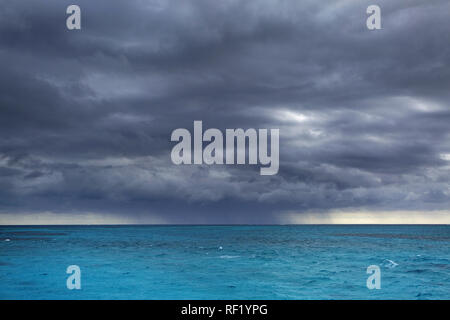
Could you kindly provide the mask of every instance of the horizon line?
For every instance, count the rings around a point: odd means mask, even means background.
[[[207,223],[203,223],[191,224],[187,223],[177,224],[176,223],[170,224],[127,223],[121,224],[117,223],[115,224],[0,224],[0,227],[9,227],[32,226],[40,226],[44,227],[51,226],[333,226],[337,225],[346,226],[365,226],[363,225],[371,226],[375,225],[384,226],[429,226],[450,226],[450,224],[444,223],[401,223],[403,224],[395,223],[302,223],[282,224],[270,223],[266,224],[236,223],[237,224],[231,223],[217,223],[213,224]]]

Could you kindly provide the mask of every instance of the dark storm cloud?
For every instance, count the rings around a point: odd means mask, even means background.
[[[264,223],[277,222],[277,213],[284,211],[324,211],[342,208],[368,208],[374,210],[449,209],[450,111],[450,70],[449,1],[376,2],[382,7],[382,31],[368,31],[365,25],[366,9],[371,1],[163,1],[153,0],[115,1],[77,1],[82,11],[82,31],[70,31],[65,28],[66,8],[72,1],[1,1],[0,34],[0,211],[5,212],[103,212],[140,217],[156,213],[169,222],[239,222]],[[229,128],[280,128],[280,173],[274,177],[260,176],[256,167],[216,166],[174,166],[170,160],[170,133],[180,127],[191,129],[194,120],[203,120],[204,127]]]

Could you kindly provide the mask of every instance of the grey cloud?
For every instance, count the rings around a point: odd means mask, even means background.
[[[367,1],[182,1],[135,1],[122,2],[98,1],[79,1],[82,11],[82,31],[68,31],[65,27],[67,1],[30,2],[26,1],[1,1],[0,28],[0,212],[44,211],[95,211],[137,216],[157,211],[173,222],[277,222],[277,212],[327,210],[340,208],[405,209],[448,209],[450,204],[449,178],[450,130],[450,70],[449,1],[410,1],[406,3],[381,1],[383,30],[371,32],[365,28]],[[191,129],[194,120],[203,120],[204,127],[229,128],[280,128],[280,173],[272,177],[260,177],[257,168],[249,166],[207,167],[175,167],[170,160],[170,132],[179,127]]]

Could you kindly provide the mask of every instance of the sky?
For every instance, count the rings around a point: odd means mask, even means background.
[[[450,223],[450,2],[446,0],[421,1],[281,0],[191,0],[179,1],[145,0],[110,1],[60,0],[0,0],[0,217],[0,224],[130,223],[217,224],[364,223]],[[278,174],[266,177],[259,174],[259,166],[241,165],[174,165],[169,157],[174,144],[170,139],[172,131],[180,127],[192,131],[194,120],[202,120],[204,128],[280,129],[280,166]],[[72,3],[81,7],[81,30],[67,30],[66,9]],[[381,30],[368,30],[366,8],[373,3],[381,7]]]

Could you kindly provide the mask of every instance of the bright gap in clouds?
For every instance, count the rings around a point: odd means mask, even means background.
[[[280,223],[283,224],[450,224],[450,211],[445,210],[427,211],[359,211],[355,210],[345,211],[339,211],[334,211],[323,213],[301,213],[289,212],[280,214]]]
[[[301,123],[305,122],[311,118],[301,113],[292,111],[290,110],[281,110],[276,113],[276,116],[279,120],[289,122],[297,122]]]
[[[138,224],[165,224],[166,222],[162,219],[158,217],[150,216],[140,219],[133,216],[117,215],[98,213],[84,213],[74,214],[47,212],[40,213],[28,213],[0,214],[0,225],[115,225]]]

